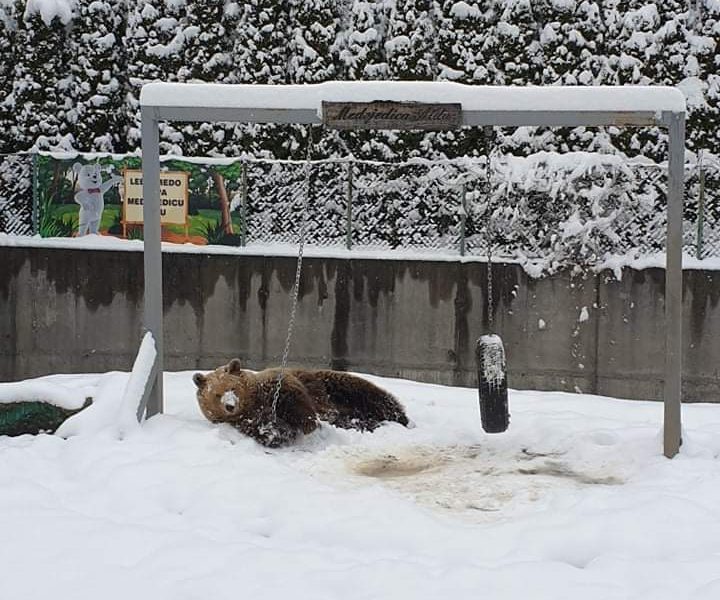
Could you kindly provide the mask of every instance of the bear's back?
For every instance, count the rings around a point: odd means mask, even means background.
[[[320,419],[340,427],[372,431],[385,421],[397,422],[406,426],[409,422],[402,406],[393,395],[364,378],[345,372],[330,370],[293,369],[291,374],[304,384],[314,402]]]

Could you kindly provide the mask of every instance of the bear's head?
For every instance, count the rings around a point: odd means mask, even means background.
[[[82,189],[99,188],[102,183],[102,170],[100,165],[96,163],[84,165],[76,161],[73,166],[73,172],[77,175],[78,181],[78,188]]]
[[[206,375],[199,373],[194,373],[193,380],[197,388],[197,398],[201,411],[208,420],[214,423],[230,422],[247,413],[255,406],[257,385],[254,373],[242,369],[240,359],[233,359],[230,363],[213,371]]]

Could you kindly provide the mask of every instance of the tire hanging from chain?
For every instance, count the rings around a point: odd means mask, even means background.
[[[499,335],[493,332],[494,318],[493,281],[492,262],[493,246],[489,197],[492,152],[487,152],[487,161],[488,209],[486,213],[487,261],[487,278],[486,299],[488,332],[477,340],[475,352],[478,377],[478,389],[482,428],[488,433],[500,433],[507,430],[510,418],[508,400],[506,359],[503,341]],[[489,149],[491,136],[486,133],[487,144]]]
[[[305,172],[303,198],[298,245],[298,253],[295,276],[292,293],[291,307],[285,343],[280,368],[275,385],[272,406],[272,421],[275,421],[277,414],[277,407],[287,364],[294,326],[302,268],[304,248],[307,226],[307,217],[311,185],[311,154],[313,142],[312,125],[307,125],[307,140],[306,157],[304,167]]]

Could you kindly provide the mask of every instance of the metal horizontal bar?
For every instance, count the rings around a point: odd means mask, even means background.
[[[463,111],[463,124],[470,126],[486,126],[490,125],[505,126],[570,126],[665,126],[664,121],[655,113],[649,112],[593,111],[565,111],[559,109],[555,111]]]
[[[278,109],[256,108],[234,108],[224,107],[220,108],[206,107],[153,107],[156,111],[156,115],[159,120],[191,122],[218,122],[277,123],[318,124],[322,122],[318,111],[310,109]]]
[[[560,108],[556,111],[463,111],[462,121],[465,126],[577,126],[668,126],[670,113],[638,112],[604,111],[564,111]],[[230,122],[319,124],[323,121],[317,110],[309,109],[286,109],[210,107],[145,107],[151,109],[159,120],[194,122],[209,122],[226,121]]]

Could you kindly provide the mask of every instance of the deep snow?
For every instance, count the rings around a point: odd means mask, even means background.
[[[685,442],[679,457],[668,461],[661,454],[662,404],[567,394],[511,391],[512,422],[508,433],[492,436],[482,433],[475,390],[370,377],[399,396],[415,426],[409,430],[392,423],[369,435],[325,427],[292,449],[266,450],[227,426],[214,426],[203,419],[195,403],[191,372],[165,374],[167,413],[119,437],[109,416],[116,413],[129,374],[59,375],[39,380],[58,389],[94,388],[96,403],[78,416],[68,439],[49,435],[0,438],[0,598],[118,599],[357,598],[626,599],[717,599],[720,595],[720,405],[684,406]]]

